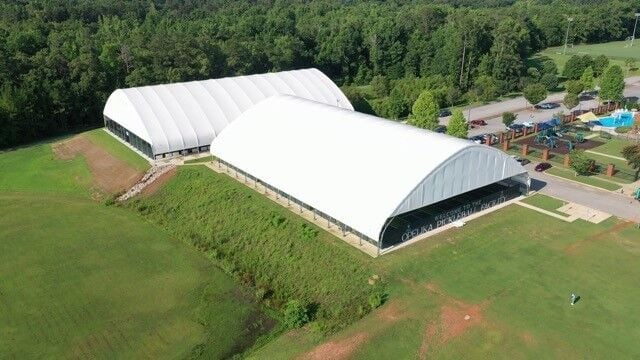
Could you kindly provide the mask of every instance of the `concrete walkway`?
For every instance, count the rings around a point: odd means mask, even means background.
[[[625,158],[611,155],[591,150],[585,150],[586,153],[591,153],[597,155],[614,159],[625,161],[627,161]]]

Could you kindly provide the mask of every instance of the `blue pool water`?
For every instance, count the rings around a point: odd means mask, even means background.
[[[629,112],[623,112],[610,116],[600,118],[595,123],[600,125],[604,127],[612,127],[629,126],[633,126],[634,120],[633,113]]]

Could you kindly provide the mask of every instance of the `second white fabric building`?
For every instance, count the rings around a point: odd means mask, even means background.
[[[393,218],[492,184],[507,181],[528,189],[529,180],[526,170],[516,161],[497,149],[380,118],[292,96],[274,96],[259,103],[246,111],[213,140],[210,150],[215,157],[321,213],[380,246],[385,230]]]

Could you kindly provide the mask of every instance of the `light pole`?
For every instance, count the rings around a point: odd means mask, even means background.
[[[573,20],[573,18],[572,17],[568,17],[567,20],[568,21],[566,33],[565,37],[565,41],[563,54],[566,54],[567,47],[568,37],[569,32],[570,24]]]
[[[640,13],[635,13],[635,19],[634,28],[632,36],[631,45],[630,45],[632,48],[635,39],[635,35],[638,21],[639,16],[640,18]]]

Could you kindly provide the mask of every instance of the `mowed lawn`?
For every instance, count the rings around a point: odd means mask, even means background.
[[[0,302],[0,358],[106,358],[225,358],[249,348],[258,336],[268,331],[274,322],[262,314],[250,293],[218,268],[202,254],[126,209],[105,206],[89,198],[91,175],[82,156],[66,161],[55,160],[49,143],[0,153]]]
[[[637,282],[640,277],[640,229],[612,218],[598,225],[580,221],[568,223],[517,205],[513,205],[467,223],[464,228],[451,230],[378,259],[391,289],[389,302],[363,320],[327,341],[320,339],[311,328],[288,334],[261,349],[253,358],[283,359],[299,355],[321,354],[331,351],[343,351],[353,359],[468,358],[636,358],[640,356],[637,340],[640,336],[640,308],[636,305],[640,292]],[[574,307],[569,304],[571,292],[578,294],[581,298]]]
[[[608,65],[619,65],[623,70],[625,76],[635,76],[640,74],[640,70],[636,69],[630,70],[626,64],[626,59],[633,58],[637,63],[640,58],[640,52],[637,51],[637,44],[633,47],[624,47],[629,42],[609,42],[611,43],[582,45],[577,45],[572,48],[568,48],[566,54],[563,54],[563,47],[548,48],[534,55],[533,59],[551,58],[556,64],[561,75],[566,63],[572,55],[582,55],[587,54],[595,57],[602,54],[608,57],[610,61]]]
[[[592,56],[605,55],[610,58],[623,59],[621,60],[632,58],[636,60],[640,60],[640,51],[638,51],[637,42],[636,42],[634,47],[629,46],[631,41],[615,41],[613,42],[595,44],[581,44],[567,47],[566,54],[570,55],[575,54],[581,54],[579,55],[587,54]],[[560,53],[564,51],[564,46],[545,49],[549,52]]]
[[[604,144],[592,149],[594,151],[605,154],[618,157],[622,157],[622,151],[624,147],[634,143],[627,141],[619,139],[609,139]]]

